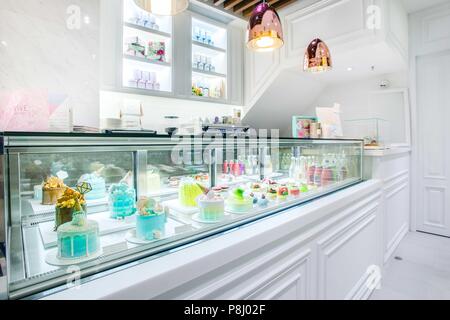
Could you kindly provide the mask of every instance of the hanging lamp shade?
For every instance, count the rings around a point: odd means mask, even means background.
[[[330,51],[327,45],[323,41],[319,39],[315,39],[309,45],[305,54],[304,61],[304,71],[309,72],[315,73],[319,73],[328,71],[332,70],[332,60]]]
[[[259,52],[271,51],[282,47],[284,43],[283,36],[282,27],[278,13],[268,4],[266,2],[262,2],[255,7],[250,18],[248,28],[248,40],[247,45],[249,49]]]
[[[187,9],[189,5],[189,0],[134,0],[137,6],[146,11],[156,15],[170,16],[179,14]]]

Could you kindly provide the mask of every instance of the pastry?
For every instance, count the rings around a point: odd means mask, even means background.
[[[167,220],[167,216],[165,212],[163,207],[152,198],[142,197],[137,203],[138,214],[136,218],[136,237],[142,240],[151,240],[160,239],[164,235],[165,231],[165,225]]]
[[[74,210],[75,212],[75,207],[77,203],[82,207],[84,212],[86,212],[86,204],[84,195],[79,192],[74,190],[70,188],[66,188],[63,194],[57,201],[56,205],[55,226],[55,231],[63,224],[72,221]]]
[[[237,188],[231,192],[229,197],[227,198],[226,203],[227,210],[228,210],[234,213],[246,213],[252,210],[253,208],[253,198],[250,196],[246,196],[245,194],[245,190],[241,188]]]
[[[269,202],[265,195],[262,195],[260,199],[259,198],[257,204],[258,206],[263,208],[268,206]]]
[[[280,186],[277,191],[277,198],[281,201],[285,201],[289,195],[289,191],[287,187],[285,186]]]
[[[111,218],[118,219],[122,219],[135,213],[136,192],[134,188],[130,187],[127,183],[123,182],[119,182],[121,183],[111,185],[109,192],[109,206],[110,210]]]
[[[289,191],[289,194],[294,197],[296,197],[300,196],[300,190],[298,186],[296,185],[292,185],[288,187]]]
[[[87,200],[91,200],[102,199],[106,197],[106,183],[104,178],[95,173],[91,173],[93,174],[86,174],[80,177],[80,178],[77,183],[81,183],[85,182],[88,183],[91,187],[92,188],[91,192],[90,192],[85,195],[85,199]]]
[[[72,220],[60,226],[57,231],[57,256],[61,259],[78,259],[88,257],[96,254],[100,250],[99,229],[98,223],[94,221],[88,220],[86,215],[77,199],[74,208]]]
[[[277,190],[276,188],[272,187],[270,187],[267,192],[267,197],[268,199],[273,201],[276,200],[278,191]]]
[[[43,194],[42,197],[43,198],[42,203],[44,205],[55,205],[57,202],[58,198],[60,198],[63,194],[66,188],[67,188],[64,183],[63,180],[56,177],[50,177],[45,181],[43,186],[42,187]]]
[[[212,190],[206,194],[199,197],[198,200],[198,206],[200,210],[200,216],[199,214],[200,219],[207,221],[217,221],[221,220],[224,216],[224,199],[220,195],[216,195]]]
[[[182,181],[179,188],[179,200],[180,204],[186,207],[196,207],[197,205],[197,198],[201,195],[205,193],[203,187],[198,183],[192,179],[189,178]]]

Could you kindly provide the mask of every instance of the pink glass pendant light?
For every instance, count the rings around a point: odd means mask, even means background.
[[[184,11],[188,8],[189,4],[189,0],[134,0],[137,6],[146,11],[156,15],[169,16],[176,15]]]
[[[309,45],[306,51],[304,58],[304,71],[314,73],[319,73],[328,71],[332,70],[332,62],[331,55],[330,51],[328,47],[323,41],[319,39],[314,39]]]
[[[271,6],[264,1],[254,8],[249,21],[248,30],[248,40],[247,45],[249,49],[258,52],[271,51],[282,47],[284,43],[283,36],[282,27],[279,16],[275,10]]]

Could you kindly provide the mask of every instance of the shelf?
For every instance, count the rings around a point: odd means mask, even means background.
[[[138,62],[145,63],[162,66],[165,67],[170,67],[171,65],[170,63],[166,62],[162,62],[139,57],[124,54],[123,57],[125,59]]]
[[[161,31],[149,28],[144,27],[139,25],[133,24],[135,23],[124,22],[124,26],[130,28],[142,31],[148,33],[152,34],[166,38],[170,39],[171,38],[171,34]]]
[[[226,50],[221,48],[209,45],[195,40],[192,40],[192,44],[196,46],[197,46],[211,50],[221,53],[226,53]]]
[[[203,76],[214,77],[227,78],[227,75],[219,73],[206,71],[198,69],[192,69],[192,72]]]

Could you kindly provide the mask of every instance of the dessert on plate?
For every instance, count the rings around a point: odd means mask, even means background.
[[[130,187],[129,182],[127,182],[127,177],[130,177],[130,172],[122,181],[116,184],[112,184],[109,190],[109,205],[111,216],[111,218],[118,219],[122,219],[135,213],[136,192],[134,188]]]
[[[160,239],[164,235],[165,231],[165,226],[167,219],[165,212],[163,207],[152,198],[142,197],[137,203],[138,214],[136,218],[136,236],[138,239],[151,241],[152,240]]]
[[[205,188],[200,184],[193,179],[189,178],[181,181],[179,188],[179,201],[182,206],[189,207],[197,207],[197,198],[201,195],[205,193]]]
[[[99,252],[100,248],[99,229],[98,223],[94,221],[88,220],[86,215],[77,199],[76,198],[72,220],[60,226],[57,231],[57,257],[60,259],[79,259],[88,257],[94,255]]]
[[[202,195],[197,199],[200,212],[199,216],[201,220],[213,222],[216,221],[220,221],[224,216],[224,200],[221,196],[216,194],[212,190],[206,194]]]
[[[83,182],[87,183],[91,186],[92,190],[84,196],[86,200],[91,200],[102,199],[106,197],[106,184],[105,179],[96,173],[92,173],[90,174],[85,174],[80,177],[78,181],[78,183],[83,183]]]
[[[63,195],[58,199],[56,204],[55,219],[55,231],[63,224],[72,221],[74,211],[77,203],[82,207],[84,212],[86,212],[86,207],[85,196],[78,191],[70,188],[66,188]]]
[[[250,196],[245,194],[245,190],[242,188],[237,188],[232,191],[226,201],[226,205],[227,209],[228,210],[234,213],[247,213],[253,209],[253,198]]]
[[[64,183],[63,180],[57,177],[52,176],[52,177],[47,178],[42,187],[42,204],[45,205],[55,205],[57,202],[58,198],[60,198],[63,194],[66,188],[67,188]]]

